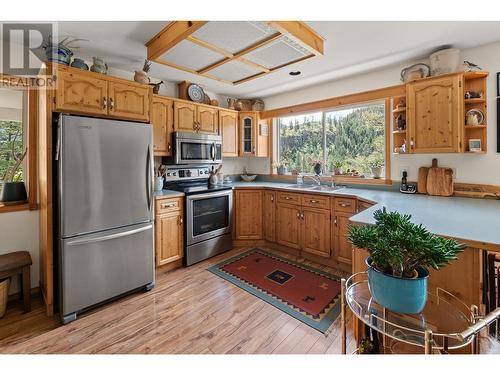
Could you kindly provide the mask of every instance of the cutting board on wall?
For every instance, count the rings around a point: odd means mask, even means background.
[[[446,168],[438,167],[438,163],[437,159],[432,159],[432,167],[429,168],[427,176],[426,188],[428,195],[441,196],[452,196],[454,191],[453,186],[453,170],[450,168]]]

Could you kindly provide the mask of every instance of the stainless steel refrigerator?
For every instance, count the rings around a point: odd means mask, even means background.
[[[152,174],[153,170],[152,151],[152,133],[150,124],[65,115],[61,115],[57,124],[55,152],[57,181],[58,243],[59,308],[62,321],[66,323],[75,319],[80,312],[115,297],[134,290],[151,289],[154,284],[154,250]]]

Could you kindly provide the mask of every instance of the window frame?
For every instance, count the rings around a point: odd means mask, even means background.
[[[279,148],[280,137],[279,126],[279,118],[283,117],[298,116],[321,112],[322,114],[323,140],[323,161],[327,152],[326,148],[325,117],[327,112],[364,106],[376,103],[384,104],[384,166],[385,174],[383,178],[377,179],[370,177],[358,178],[360,177],[340,176],[332,175],[330,171],[322,176],[322,180],[330,181],[334,178],[336,182],[345,183],[379,185],[392,185],[391,172],[391,123],[392,119],[391,112],[391,98],[375,98],[370,100],[354,101],[344,104],[329,106],[308,111],[286,114],[279,117],[275,117],[273,124],[273,131],[276,141],[272,143],[273,159],[279,162],[280,151]],[[294,179],[297,177],[291,174],[283,175],[277,175],[276,168],[270,167],[271,176],[274,177],[289,179]]]
[[[27,91],[27,104],[25,110],[26,119],[25,130],[28,133],[23,136],[26,141],[26,147],[27,151],[25,165],[25,184],[28,197],[28,202],[24,203],[10,205],[6,205],[0,202],[0,213],[28,210],[35,210],[39,208],[37,203],[38,195],[37,156],[37,136],[38,104],[38,90],[31,88],[25,79],[18,77],[0,73],[0,79],[3,82],[7,81],[16,83],[16,86],[3,86],[8,88]]]

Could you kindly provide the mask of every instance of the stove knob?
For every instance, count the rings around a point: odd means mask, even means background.
[[[187,170],[186,172],[186,176],[189,177],[191,177],[192,173],[191,174],[191,170]]]
[[[174,171],[172,175],[174,176],[177,176],[177,173],[175,172]]]
[[[168,176],[166,177],[170,177],[171,175],[171,173],[169,171],[166,175]]]

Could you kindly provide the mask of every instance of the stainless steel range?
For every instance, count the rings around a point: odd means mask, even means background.
[[[168,166],[165,177],[165,189],[179,191],[185,193],[185,210],[184,214],[185,226],[185,239],[184,264],[188,266],[226,251],[232,249],[232,202],[233,198],[232,187],[227,185],[208,185],[210,167],[204,166],[176,166]]]

